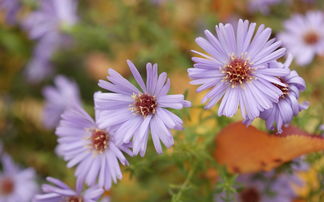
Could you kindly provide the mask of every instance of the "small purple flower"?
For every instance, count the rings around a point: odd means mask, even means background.
[[[36,182],[36,178],[34,170],[30,168],[22,170],[15,165],[10,157],[6,154],[2,154],[2,162],[3,172],[0,173],[0,201],[5,202],[15,201],[24,202],[30,202],[32,198],[38,191],[38,186]]]
[[[236,113],[240,107],[243,118],[252,120],[259,116],[260,112],[272,107],[274,103],[279,102],[279,97],[283,95],[282,91],[272,84],[280,86],[286,86],[277,78],[289,74],[288,69],[274,67],[268,69],[268,64],[275,61],[284,55],[286,51],[284,48],[280,48],[281,42],[274,39],[269,40],[271,33],[271,28],[266,28],[262,24],[255,33],[256,23],[250,23],[246,20],[239,20],[236,31],[231,24],[219,24],[216,28],[217,37],[209,31],[205,30],[206,39],[199,36],[196,40],[197,44],[206,51],[209,55],[194,51],[193,52],[198,54],[203,57],[193,57],[192,59],[195,63],[193,68],[188,68],[188,73],[192,80],[190,84],[197,85],[201,85],[197,90],[197,92],[212,88],[202,100],[203,103],[208,102],[204,108],[208,109],[212,107],[221,100],[221,103],[218,112],[219,116],[224,115],[230,117]]]
[[[74,190],[61,181],[57,179],[51,177],[47,177],[47,181],[53,184],[54,184],[54,186],[49,184],[43,184],[42,187],[44,194],[39,194],[35,196],[33,202],[67,202],[95,202],[100,198],[104,191],[103,189],[96,186],[91,187],[84,191],[82,191],[83,187],[83,183],[82,181],[78,181],[76,185],[76,189]]]
[[[251,12],[259,12],[263,14],[269,14],[270,9],[268,8],[270,7],[281,2],[283,0],[249,0],[249,8]]]
[[[313,59],[316,54],[324,54],[324,13],[319,11],[310,11],[304,16],[299,14],[295,15],[284,23],[285,30],[279,34],[279,37],[288,49],[294,56],[298,64],[302,66],[306,65],[312,62]]]
[[[66,31],[72,27],[77,21],[76,11],[77,11],[77,0],[44,0],[40,1],[40,5],[39,9],[30,14],[23,24],[24,27],[27,31],[31,39],[38,40],[38,42],[34,50],[33,57],[27,66],[26,72],[27,78],[30,82],[38,82],[44,78],[49,75],[52,70],[50,63],[51,58],[54,53],[60,48],[64,46],[70,42],[70,38]]]
[[[250,202],[254,201],[267,202],[290,202],[297,196],[292,186],[303,186],[303,182],[298,176],[296,172],[305,171],[308,167],[305,162],[302,162],[300,158],[292,163],[302,163],[302,170],[300,166],[296,167],[292,166],[291,172],[289,171],[285,171],[277,172],[273,170],[271,171],[254,174],[245,174],[238,177],[237,181],[245,187],[237,196],[237,201],[242,202]]]
[[[6,22],[9,24],[16,24],[17,20],[17,14],[21,7],[21,0],[0,0],[0,11],[2,11],[6,12]]]
[[[280,97],[278,103],[274,103],[273,107],[264,111],[260,113],[260,118],[266,120],[266,125],[269,130],[274,130],[274,124],[276,123],[277,132],[282,134],[282,126],[290,123],[293,117],[297,115],[300,111],[305,109],[308,107],[308,103],[299,104],[298,101],[300,91],[302,91],[306,88],[305,81],[298,74],[294,69],[288,75],[280,77],[281,82],[285,84],[285,86],[280,86],[273,84],[280,89],[284,93]],[[292,57],[287,60],[285,64],[277,62],[269,65],[280,66],[278,67],[289,69],[292,59]]]
[[[189,107],[191,103],[185,100],[183,94],[171,95],[167,95],[170,88],[170,80],[165,72],[158,75],[158,69],[157,64],[148,63],[146,66],[147,76],[146,85],[134,64],[128,60],[127,63],[136,81],[142,89],[140,90],[124,78],[118,73],[112,69],[108,70],[108,81],[100,80],[98,85],[103,88],[113,92],[111,93],[102,93],[100,92],[95,95],[95,108],[99,110],[102,117],[102,122],[99,122],[99,126],[103,128],[116,128],[117,135],[116,140],[119,144],[124,143],[128,143],[132,138],[133,142],[133,151],[136,156],[139,152],[143,157],[145,155],[149,133],[151,133],[155,148],[158,153],[162,153],[162,149],[160,141],[168,148],[172,146],[174,142],[170,129],[182,129],[182,120],[177,116],[165,108],[181,109],[184,107]]]
[[[79,93],[79,89],[76,83],[63,76],[57,76],[54,81],[56,87],[48,86],[43,89],[43,96],[45,97],[46,101],[43,114],[43,120],[45,127],[50,129],[54,128],[58,125],[60,118],[61,114],[67,109],[73,106],[81,106],[81,101]]]
[[[131,153],[128,149],[128,145],[116,145],[116,133],[112,130],[107,130],[101,127],[97,124],[104,119],[96,112],[96,122],[82,109],[78,107],[76,107],[65,111],[62,116],[60,123],[56,130],[56,133],[58,137],[58,144],[57,151],[59,155],[63,156],[68,163],[67,166],[70,167],[77,166],[75,174],[79,180],[85,181],[90,186],[97,184],[106,189],[110,189],[113,180],[115,182],[123,177],[119,166],[118,160],[124,165],[128,165],[128,162],[121,151]]]
[[[49,34],[62,32],[63,30],[72,26],[77,22],[77,14],[76,16],[77,8],[77,0],[41,0],[40,3],[40,7],[35,11],[28,16],[24,23],[24,27],[28,32],[31,39],[39,39]]]

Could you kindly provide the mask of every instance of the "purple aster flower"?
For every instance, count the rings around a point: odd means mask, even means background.
[[[33,201],[36,202],[70,202],[95,202],[100,198],[104,191],[103,189],[96,186],[91,187],[84,191],[82,191],[83,187],[83,183],[82,181],[78,181],[76,185],[76,189],[74,190],[61,181],[57,179],[51,177],[47,177],[47,181],[55,185],[46,184],[42,185],[42,189],[44,193],[45,194],[39,194],[35,196]]]
[[[251,12],[261,12],[263,14],[268,14],[270,10],[269,7],[270,7],[281,2],[283,0],[249,0],[249,8]]]
[[[294,56],[298,64],[303,66],[311,63],[313,59],[316,54],[324,54],[324,13],[319,11],[310,11],[304,16],[299,14],[295,15],[284,23],[285,30],[279,34],[279,37],[288,49]]]
[[[76,14],[77,10],[77,0],[63,0],[65,1],[57,0],[41,0],[40,3],[40,7],[35,11],[28,16],[24,23],[24,27],[28,32],[31,39],[39,39],[49,34],[62,32],[66,28],[73,26],[77,22],[77,18]]]
[[[280,77],[281,82],[285,84],[285,86],[280,86],[273,84],[278,87],[283,93],[280,97],[278,103],[274,103],[272,108],[266,110],[260,113],[260,118],[266,120],[266,125],[269,130],[274,130],[274,124],[276,123],[277,132],[282,134],[282,126],[290,123],[293,117],[297,115],[300,111],[306,109],[309,103],[305,102],[303,104],[299,104],[298,101],[300,91],[302,91],[306,88],[305,81],[298,74],[294,69],[288,75]],[[280,66],[278,67],[289,69],[292,60],[292,56],[291,58],[287,60],[285,64],[277,62],[269,65]]]
[[[28,32],[31,39],[38,40],[38,44],[36,46],[33,54],[33,58],[27,66],[26,72],[28,80],[32,82],[38,82],[47,76],[52,70],[50,63],[51,58],[54,53],[60,48],[64,46],[70,42],[70,37],[66,31],[77,22],[77,18],[76,14],[77,8],[77,0],[44,0],[40,1],[40,5],[39,9],[30,14],[28,18],[24,21],[23,25]]]
[[[293,186],[304,186],[303,181],[298,177],[297,172],[304,171],[308,170],[308,164],[301,158],[298,159],[294,160],[290,170],[284,170],[278,171],[272,170],[272,171],[256,173],[252,174],[245,174],[241,175],[237,178],[237,182],[243,185],[243,190],[238,193],[235,197],[237,202],[290,202],[297,196],[294,190]],[[216,202],[225,201],[221,198],[224,194],[223,192],[215,197]]]
[[[65,111],[62,116],[60,123],[56,130],[56,133],[58,137],[58,146],[57,151],[68,162],[67,166],[70,167],[77,166],[75,174],[79,179],[85,180],[86,184],[91,186],[97,184],[101,187],[105,187],[105,189],[109,189],[111,187],[112,181],[117,182],[117,179],[121,179],[122,175],[118,161],[119,161],[124,165],[128,165],[128,162],[121,151],[124,151],[130,154],[132,153],[128,149],[128,145],[120,145],[116,144],[117,135],[113,130],[107,130],[101,127],[97,124],[104,119],[96,112],[96,122],[82,109],[78,107],[76,107]]]
[[[16,166],[10,157],[6,154],[2,154],[2,162],[3,172],[0,173],[0,201],[3,202],[30,202],[32,198],[38,191],[38,186],[36,182],[36,178],[34,170],[31,168],[21,170],[18,166]]]
[[[20,0],[0,0],[0,11],[2,11],[6,12],[6,22],[9,24],[15,24],[17,21],[17,14],[21,7],[21,3]]]
[[[181,109],[184,107],[189,107],[191,103],[185,100],[183,94],[171,95],[167,95],[170,88],[170,80],[165,72],[158,75],[158,69],[157,64],[148,63],[146,66],[147,76],[146,85],[134,64],[128,60],[127,63],[136,81],[140,85],[141,91],[118,73],[112,69],[108,70],[108,81],[100,80],[98,85],[103,88],[113,93],[97,93],[95,96],[95,103],[96,109],[100,111],[100,116],[102,116],[102,122],[99,122],[99,126],[103,128],[116,128],[117,135],[116,140],[119,144],[124,143],[128,143],[132,138],[133,146],[133,151],[136,156],[139,152],[143,157],[145,155],[149,133],[151,133],[155,148],[158,153],[162,153],[162,149],[160,141],[168,148],[172,146],[174,142],[170,129],[182,129],[182,120],[177,116],[165,108]]]
[[[43,114],[43,120],[45,127],[49,128],[54,128],[58,125],[60,118],[61,114],[67,109],[73,106],[77,106],[81,105],[81,101],[79,93],[79,89],[76,83],[63,76],[57,76],[54,81],[56,87],[48,86],[43,89],[43,96],[45,97],[46,101]]]
[[[286,86],[277,78],[289,74],[289,69],[276,67],[268,68],[268,64],[275,61],[285,54],[285,48],[280,48],[281,42],[274,39],[269,40],[271,33],[271,28],[266,28],[262,24],[255,33],[256,24],[248,21],[239,20],[235,31],[231,24],[219,24],[216,28],[216,37],[210,31],[205,30],[206,39],[199,36],[196,40],[197,44],[206,51],[209,55],[194,51],[193,52],[198,54],[203,57],[193,57],[192,59],[195,63],[193,68],[188,68],[188,73],[192,80],[190,84],[197,85],[201,85],[197,90],[197,92],[212,88],[202,100],[203,103],[208,102],[205,107],[207,109],[213,107],[217,102],[221,100],[220,106],[218,112],[219,116],[224,115],[230,117],[234,115],[240,107],[243,118],[252,120],[259,116],[260,112],[271,108],[273,104],[279,101],[279,97],[283,95],[282,91],[272,84],[280,86]]]

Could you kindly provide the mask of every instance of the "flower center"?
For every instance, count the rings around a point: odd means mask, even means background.
[[[93,129],[92,131],[91,138],[92,148],[96,151],[100,153],[104,152],[107,149],[109,141],[109,134],[105,131],[98,129]]]
[[[151,114],[155,114],[157,105],[157,101],[155,97],[147,94],[141,94],[135,95],[135,93],[132,97],[134,100],[134,102],[131,109],[132,111],[145,117]]]
[[[13,180],[8,177],[6,177],[0,180],[0,193],[4,195],[8,195],[12,193],[14,190],[15,186]]]
[[[240,191],[240,198],[242,202],[260,202],[260,196],[258,191],[254,188],[246,188],[248,189],[244,189],[241,193]]]
[[[285,86],[283,86],[276,84],[273,83],[273,85],[280,89],[281,90],[283,94],[278,98],[283,99],[287,97],[289,93],[289,89],[287,84],[286,83],[286,82],[279,78],[281,82],[285,84]]]
[[[314,31],[310,31],[306,33],[303,37],[305,43],[309,45],[313,45],[317,43],[319,40],[319,35]]]
[[[70,196],[72,197],[68,197],[66,200],[66,202],[83,202],[83,198],[79,196]]]
[[[223,72],[225,75],[224,80],[228,81],[231,85],[233,87],[240,85],[252,79],[251,72],[252,74],[252,70],[250,65],[247,60],[240,58],[232,57],[230,62],[224,67]]]

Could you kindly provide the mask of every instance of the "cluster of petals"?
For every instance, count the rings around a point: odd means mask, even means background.
[[[81,106],[81,101],[80,94],[78,85],[73,81],[62,75],[55,76],[54,82],[55,86],[47,86],[43,88],[43,95],[45,99],[45,105],[43,113],[43,122],[45,127],[51,129],[56,127],[60,121],[61,115],[64,111],[72,106]]]
[[[24,29],[28,32],[30,38],[37,41],[32,58],[27,65],[26,70],[27,79],[31,82],[37,82],[43,79],[50,74],[53,70],[50,60],[52,56],[57,50],[58,48],[62,47],[70,41],[70,38],[63,30],[68,29],[76,23],[78,19],[77,16],[77,0],[43,0],[39,1],[39,5],[38,9],[29,14],[27,18],[24,20],[23,25]]]
[[[305,90],[306,86],[304,79],[298,75],[298,74],[295,70],[291,70],[287,76],[280,77],[281,81],[286,84],[286,88],[278,87],[283,91],[283,95],[280,97],[279,102],[274,104],[272,108],[264,111],[260,113],[260,118],[266,120],[266,125],[269,130],[273,130],[276,124],[276,129],[278,133],[282,133],[282,128],[285,124],[289,124],[294,116],[295,116],[301,111],[308,108],[308,101],[301,104],[298,103],[298,99],[301,91]],[[277,62],[270,65],[276,65],[285,68],[289,69],[292,58],[290,59],[288,58],[284,64]]]
[[[75,107],[67,110],[62,114],[62,118],[59,125],[56,130],[56,134],[58,137],[58,142],[57,153],[67,161],[67,166],[70,167],[77,166],[75,173],[78,180],[83,181],[89,186],[98,185],[107,189],[111,188],[112,182],[117,182],[117,180],[122,178],[122,173],[119,164],[119,162],[124,165],[129,165],[122,151],[132,154],[131,153],[128,148],[129,145],[120,145],[116,144],[117,135],[113,130],[107,130],[101,127],[97,124],[102,121],[102,117],[96,112],[96,120],[93,120],[81,107]]]
[[[112,92],[106,93],[99,92],[95,94],[95,108],[99,111],[103,121],[98,123],[101,128],[112,128],[116,129],[118,144],[128,143],[132,140],[134,156],[140,153],[141,157],[145,155],[149,134],[151,133],[155,148],[158,153],[162,153],[162,147],[160,141],[167,147],[173,146],[174,141],[170,129],[182,129],[182,120],[175,114],[167,109],[181,109],[184,107],[188,107],[192,104],[188,101],[184,100],[184,95],[180,94],[172,95],[168,95],[170,87],[170,82],[165,72],[158,75],[158,69],[157,64],[148,63],[146,66],[147,75],[145,84],[139,72],[135,66],[131,61],[127,61],[129,68],[140,88],[136,87],[118,73],[112,69],[108,70],[108,81],[102,80],[99,81],[99,86]]]
[[[21,169],[14,163],[9,155],[4,152],[1,156],[1,161],[3,170],[0,174],[0,201],[7,202],[30,202],[32,198],[38,191],[38,186],[36,182],[36,176],[35,171],[31,168]]]
[[[213,107],[216,103],[220,102],[218,113],[219,116],[223,115],[231,118],[240,109],[245,123],[248,124],[256,118],[259,117],[267,120],[267,126],[272,129],[272,126],[276,121],[278,130],[280,133],[282,125],[291,121],[292,117],[305,107],[298,104],[299,91],[304,90],[305,86],[304,80],[294,71],[292,71],[285,65],[276,61],[286,54],[286,49],[281,47],[281,42],[274,39],[270,39],[272,29],[263,27],[264,25],[259,26],[255,32],[256,24],[248,21],[238,20],[237,28],[229,24],[220,24],[216,26],[216,36],[206,29],[205,34],[206,38],[198,37],[195,42],[209,55],[200,52],[192,51],[201,57],[193,57],[194,66],[188,69],[188,74],[192,80],[191,84],[200,86],[197,90],[198,93],[204,90],[211,89],[205,96],[202,101],[207,109]],[[286,63],[291,63],[290,59]]]
[[[293,16],[289,19],[284,22],[284,31],[277,35],[287,48],[294,56],[298,65],[304,66],[310,64],[313,60],[315,55],[324,55],[324,12],[320,11],[308,11],[305,15],[297,14]]]
[[[75,190],[72,189],[67,185],[61,181],[57,179],[51,177],[47,177],[47,181],[53,184],[43,184],[42,187],[43,194],[37,194],[34,198],[33,202],[61,202],[65,201],[70,202],[97,202],[99,198],[100,198],[104,191],[103,189],[96,186],[91,187],[86,190],[83,191],[83,185],[82,181],[77,181]]]
[[[151,134],[155,148],[158,153],[162,153],[162,147],[160,141],[167,147],[173,146],[174,141],[170,129],[182,129],[182,120],[175,114],[166,108],[179,109],[185,107],[189,107],[191,103],[185,100],[183,95],[167,95],[170,88],[170,81],[165,73],[158,74],[157,64],[147,64],[147,82],[145,84],[138,70],[132,62],[128,61],[129,67],[141,89],[141,91],[115,71],[111,69],[108,70],[108,81],[103,80],[99,81],[99,86],[112,92],[110,93],[95,92],[94,96],[95,102],[95,120],[84,111],[79,102],[74,102],[69,106],[61,106],[60,101],[67,99],[57,99],[64,97],[65,91],[73,94],[75,89],[70,87],[74,86],[61,77],[56,80],[58,89],[52,88],[46,89],[47,98],[55,103],[48,103],[51,109],[57,113],[64,111],[56,131],[58,138],[57,154],[63,157],[68,167],[72,167],[76,166],[75,174],[78,181],[84,182],[89,186],[98,186],[106,189],[110,189],[112,182],[116,183],[118,179],[122,179],[122,174],[119,164],[128,165],[128,162],[123,153],[124,152],[132,156],[139,153],[143,156],[146,150],[149,134]]]
[[[274,84],[281,86],[285,86],[278,77],[284,76],[288,74],[290,70],[277,67],[269,68],[269,63],[273,62],[285,55],[286,51],[284,48],[280,48],[281,42],[274,39],[270,39],[271,33],[271,29],[267,28],[263,25],[259,26],[255,33],[256,24],[247,21],[239,20],[236,30],[231,24],[219,24],[216,28],[216,36],[206,29],[205,33],[206,39],[201,37],[196,38],[197,44],[208,53],[208,55],[196,51],[192,51],[202,57],[192,57],[192,59],[195,63],[193,67],[188,69],[189,76],[192,80],[190,84],[201,85],[197,90],[197,92],[212,88],[205,96],[202,101],[207,103],[205,108],[210,108],[220,101],[220,106],[218,111],[218,115],[233,116],[239,108],[244,119],[254,119],[260,115],[260,112],[272,107],[273,103],[277,103],[282,93]]]

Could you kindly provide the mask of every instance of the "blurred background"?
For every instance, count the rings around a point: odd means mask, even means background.
[[[193,101],[193,108],[177,112],[184,120],[185,130],[174,132],[175,146],[165,150],[163,155],[156,154],[151,143],[145,158],[129,158],[130,166],[123,169],[123,179],[106,194],[114,201],[216,201],[218,192],[225,192],[233,196],[237,189],[235,178],[224,170],[213,160],[214,140],[217,133],[229,123],[241,119],[240,115],[230,118],[218,117],[215,109],[204,111],[199,103],[203,95],[195,93],[196,87],[190,85],[186,69],[192,66],[190,50],[201,50],[195,43],[195,37],[202,36],[205,29],[209,29],[214,33],[214,27],[219,23],[236,22],[240,17],[272,28],[274,37],[284,29],[284,21],[297,13],[304,14],[312,10],[324,11],[324,0],[279,0],[271,2],[264,0],[97,0],[76,0],[73,5],[64,5],[68,14],[60,16],[50,12],[45,12],[48,16],[43,15],[33,16],[40,11],[41,0],[0,0],[0,136],[3,148],[21,167],[33,167],[37,174],[37,181],[41,184],[46,176],[52,176],[60,179],[70,185],[74,185],[73,169],[66,168],[64,160],[55,155],[56,142],[55,129],[44,124],[48,118],[44,108],[47,102],[43,92],[46,86],[55,86],[56,75],[63,75],[78,86],[81,101],[89,113],[93,115],[93,93],[101,90],[97,85],[99,79],[105,79],[108,68],[113,68],[127,78],[132,79],[126,63],[126,59],[132,60],[143,74],[146,62],[158,63],[160,72],[167,72],[171,80],[171,93],[185,93],[188,100]],[[306,80],[307,88],[301,95],[300,101],[310,101],[310,107],[293,120],[293,124],[312,134],[321,134],[320,125],[324,123],[324,56],[318,55],[308,64],[302,67],[294,62],[291,66]],[[295,198],[304,201],[324,201],[323,197],[324,169],[319,162],[323,160],[323,153],[313,153],[303,159],[312,167],[316,165],[315,170],[305,172],[302,177],[307,182],[305,186],[297,190]],[[265,130],[264,123],[258,120],[252,124],[260,129]],[[50,30],[39,30],[42,25]]]

